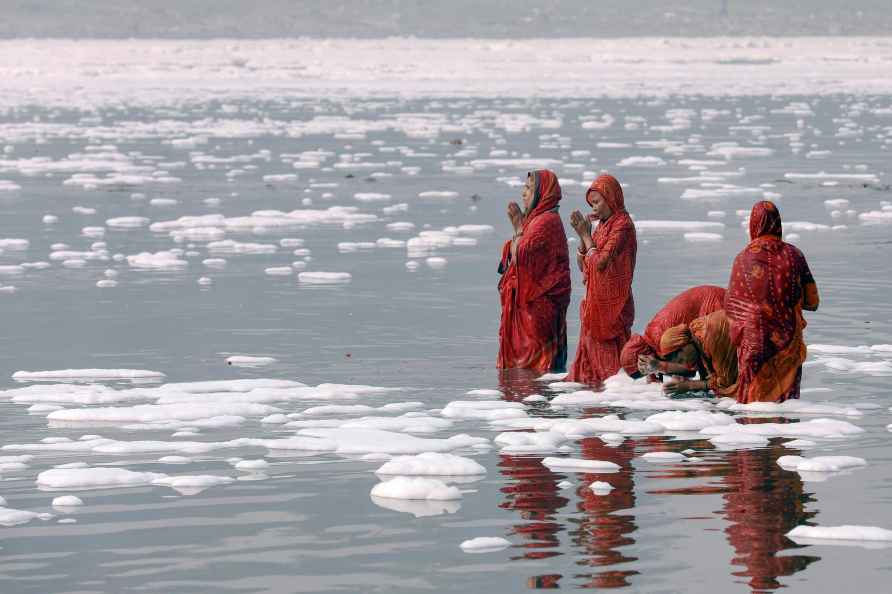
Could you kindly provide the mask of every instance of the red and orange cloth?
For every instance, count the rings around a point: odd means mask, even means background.
[[[592,204],[591,192],[597,192],[603,197],[613,213],[608,219],[599,223],[591,235],[595,247],[585,255],[583,266],[586,285],[586,295],[580,306],[581,328],[578,349],[567,380],[581,383],[598,384],[620,370],[620,353],[629,337],[634,315],[634,302],[631,287],[635,268],[637,245],[635,226],[625,208],[622,187],[612,175],[601,175],[593,182],[586,195],[587,203]]]
[[[713,285],[702,285],[685,290],[672,299],[653,317],[642,335],[633,334],[622,350],[621,363],[627,374],[633,377],[638,377],[638,355],[656,355],[664,332],[673,326],[689,323],[699,317],[709,314],[722,308],[726,291],[721,287]]]
[[[517,242],[514,262],[511,257],[511,241],[504,243],[499,270],[502,274],[499,286],[502,311],[499,335],[500,345],[497,363],[498,368],[530,368],[540,373],[565,370],[567,350],[566,313],[570,298],[571,284],[567,240],[563,225],[557,210],[562,196],[557,176],[547,169],[531,172],[534,183],[534,196],[524,220]]]
[[[734,260],[725,305],[730,325],[731,339],[738,352],[739,384],[737,398],[739,402],[782,402],[787,399],[799,397],[802,364],[807,354],[802,332],[806,324],[801,309],[816,310],[819,304],[817,288],[805,258],[799,249],[781,240],[782,224],[777,207],[769,200],[754,204],[749,223],[751,242]]]

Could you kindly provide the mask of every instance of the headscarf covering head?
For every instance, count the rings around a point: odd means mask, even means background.
[[[633,334],[622,349],[620,357],[620,362],[627,375],[634,378],[640,377],[640,373],[638,367],[638,357],[641,355],[653,355],[654,351],[651,346],[647,343],[644,337],[638,334]]]
[[[551,210],[557,207],[562,197],[561,189],[556,175],[553,171],[547,170],[536,170],[528,173],[528,178],[531,178],[533,183],[533,197],[528,208],[524,212],[525,221],[528,221],[540,214]]]
[[[679,324],[668,329],[664,332],[660,340],[659,349],[659,357],[665,357],[683,348],[693,341],[692,335],[688,324]]]
[[[760,201],[753,206],[749,222],[750,239],[753,240],[763,236],[773,236],[778,238],[782,236],[782,224],[780,214],[775,204],[770,201]]]
[[[590,207],[593,203],[591,196],[592,192],[598,192],[605,200],[613,213],[625,212],[623,189],[617,179],[611,175],[607,174],[602,174],[593,181],[586,193],[586,200]]]

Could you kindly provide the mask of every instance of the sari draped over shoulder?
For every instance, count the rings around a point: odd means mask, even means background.
[[[511,255],[511,241],[504,243],[499,270],[501,276],[499,287],[502,310],[499,334],[500,344],[497,363],[498,369],[529,368],[541,373],[563,371],[566,366],[567,351],[566,312],[570,299],[571,284],[567,240],[562,221],[557,211],[561,196],[561,189],[555,174],[547,170],[531,172],[535,185],[534,197],[523,223],[522,233],[517,241],[515,261]]]
[[[652,319],[645,328],[643,335],[633,334],[623,349],[621,355],[621,364],[628,375],[634,377],[638,375],[637,359],[639,355],[653,355],[657,353],[662,335],[668,328],[681,324],[687,324],[695,319],[723,308],[725,289],[714,285],[703,285],[687,289],[670,300]]]
[[[807,354],[802,332],[806,325],[801,309],[816,310],[819,303],[817,288],[805,258],[799,249],[781,240],[782,229],[781,218],[776,206],[767,200],[753,206],[749,224],[751,243],[735,257],[725,303],[731,331],[731,339],[737,350],[739,371],[737,397],[738,402],[780,402],[799,397],[802,366]]]
[[[629,338],[634,316],[634,305],[632,286],[637,250],[637,241],[634,223],[625,209],[622,188],[613,176],[601,175],[593,182],[585,198],[591,203],[590,195],[594,190],[603,196],[613,214],[605,221],[601,221],[592,234],[594,246],[584,257],[584,274],[586,294],[580,306],[581,328],[577,353],[566,380],[596,385],[619,371],[621,351]]]

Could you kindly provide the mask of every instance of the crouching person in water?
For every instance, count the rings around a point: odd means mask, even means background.
[[[570,301],[571,282],[567,239],[558,209],[562,196],[557,176],[550,170],[539,170],[529,173],[522,194],[523,210],[514,202],[509,203],[508,216],[514,230],[513,239],[504,243],[499,270],[501,277],[498,288],[502,307],[497,365],[499,369],[530,369],[539,374],[550,372],[562,372],[566,369],[567,348],[566,312]]]
[[[668,374],[691,378],[698,372],[700,379],[687,379],[664,385],[664,391],[673,395],[694,391],[709,391],[718,396],[735,397],[737,389],[737,352],[731,340],[730,325],[724,310],[719,310],[695,319],[688,324],[680,324],[667,329],[661,337],[658,352],[659,358],[649,355],[639,357],[639,369],[642,374],[651,373]]]

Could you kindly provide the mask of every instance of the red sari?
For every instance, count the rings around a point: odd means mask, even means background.
[[[603,196],[613,214],[605,221],[601,221],[592,234],[594,246],[584,257],[583,265],[586,294],[580,306],[581,328],[577,353],[566,380],[589,384],[598,384],[620,370],[620,354],[629,336],[634,317],[634,302],[631,287],[635,268],[637,245],[635,226],[625,209],[622,189],[618,181],[610,175],[601,175],[593,182],[586,195],[586,200],[591,204],[590,193],[596,191]]]
[[[645,329],[643,335],[633,334],[623,349],[621,355],[621,365],[630,377],[639,377],[637,360],[639,355],[655,355],[659,349],[660,339],[667,329],[682,324],[688,324],[695,319],[722,309],[726,291],[722,287],[711,285],[703,285],[688,289],[670,300],[652,319]]]
[[[510,240],[504,244],[499,270],[502,275],[499,285],[502,310],[499,334],[500,342],[497,364],[499,369],[528,368],[540,373],[564,371],[566,364],[567,350],[566,313],[570,299],[571,284],[567,240],[562,221],[557,211],[562,194],[556,175],[547,170],[531,172],[535,187],[533,200],[525,217],[516,248],[516,261],[512,261]]]
[[[817,288],[804,256],[799,249],[781,240],[782,230],[781,218],[776,206],[767,200],[753,206],[749,224],[751,242],[735,259],[731,274],[725,307],[731,326],[731,339],[738,352],[738,382],[737,399],[739,403],[762,402],[781,402],[799,396],[802,365],[806,356],[806,347],[801,333],[806,324],[801,309],[816,310],[819,303]]]

